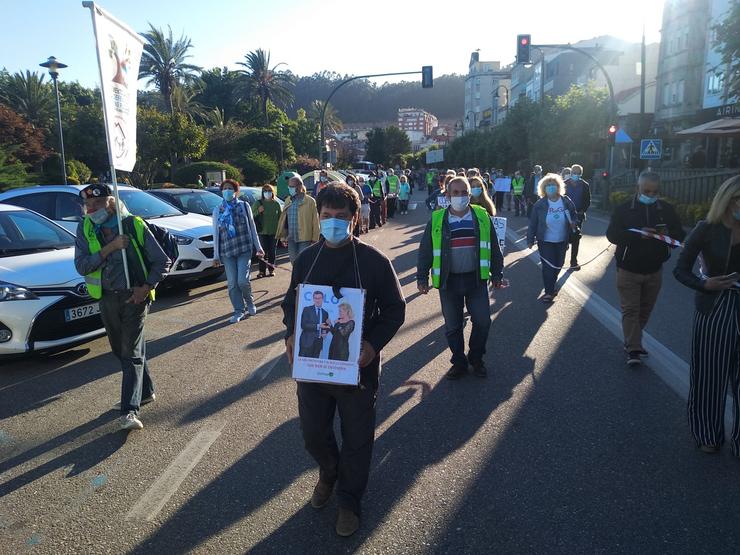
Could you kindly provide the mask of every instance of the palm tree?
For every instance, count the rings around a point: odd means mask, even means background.
[[[54,116],[55,104],[55,99],[51,84],[44,82],[45,75],[26,70],[25,74],[18,72],[12,75],[3,75],[0,81],[0,97],[10,108],[23,117],[36,127],[45,128],[50,125]]]
[[[324,116],[324,123],[325,129],[329,131],[329,134],[335,134],[343,129],[343,124],[336,109],[331,104],[327,104]],[[320,123],[322,109],[324,104],[321,100],[313,100],[309,107],[309,117],[319,123]]]
[[[147,32],[141,33],[146,42],[142,55],[139,70],[139,79],[148,78],[148,84],[153,84],[160,92],[170,113],[174,113],[173,94],[177,87],[183,85],[192,85],[197,79],[197,73],[201,68],[185,62],[190,56],[188,52],[193,46],[191,40],[183,34],[179,39],[174,40],[171,29],[168,25],[168,34],[150,24],[150,28]]]
[[[245,70],[238,70],[245,78],[246,91],[259,99],[261,110],[265,118],[265,123],[269,126],[269,119],[267,109],[268,101],[278,105],[289,106],[293,100],[293,93],[291,89],[293,84],[293,77],[289,72],[276,71],[282,63],[270,68],[270,52],[260,49],[245,54],[245,62],[238,62],[238,64],[246,68]]]

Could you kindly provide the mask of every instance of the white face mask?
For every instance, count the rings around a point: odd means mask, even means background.
[[[273,198],[273,193],[269,192],[265,192],[264,195],[265,199],[269,199],[268,200]]]
[[[470,200],[468,196],[463,196],[461,197],[451,197],[450,202],[451,202],[451,206],[454,210],[459,212],[465,210],[468,206]]]

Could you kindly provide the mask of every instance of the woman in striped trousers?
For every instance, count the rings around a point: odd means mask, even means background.
[[[714,198],[706,221],[699,222],[687,239],[674,271],[675,278],[696,291],[696,310],[693,329],[688,417],[691,431],[700,449],[708,453],[717,453],[724,442],[724,425],[725,403],[728,387],[732,394],[734,419],[731,436],[732,453],[740,458],[740,176],[736,176],[723,183]],[[701,276],[694,275],[693,268],[698,257],[701,261]]]

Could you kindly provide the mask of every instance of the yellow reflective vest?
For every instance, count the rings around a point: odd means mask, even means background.
[[[482,207],[475,205],[469,205],[478,222],[479,240],[479,268],[481,280],[488,280],[490,276],[491,261],[492,257],[490,240],[491,228],[491,220],[487,211]],[[433,254],[432,267],[432,283],[433,287],[439,289],[441,281],[442,230],[446,209],[438,209],[433,212],[431,222],[431,234]]]
[[[133,220],[136,237],[131,237],[130,245],[132,245],[143,270],[145,277],[149,274],[141,250],[144,246],[145,242],[145,236],[144,232],[146,225],[143,219],[137,216],[133,216]],[[102,299],[102,268],[98,269],[84,276],[88,291],[91,297],[95,299]],[[85,217],[83,225],[83,232],[88,244],[90,254],[98,253],[102,247],[95,231],[95,227],[89,217]],[[149,295],[152,302],[155,298],[155,291],[151,288]]]

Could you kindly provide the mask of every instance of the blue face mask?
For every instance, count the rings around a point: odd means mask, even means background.
[[[228,202],[230,202],[234,199],[235,193],[233,190],[229,189],[223,189],[222,194],[223,198]]]
[[[106,208],[102,208],[88,215],[90,219],[94,224],[99,226],[105,224],[109,220],[110,216]]]
[[[336,218],[330,218],[326,219],[320,220],[321,233],[328,242],[334,244],[340,243],[347,239],[350,235],[350,221]]]
[[[740,210],[733,213],[734,218],[738,221],[740,221]]]
[[[475,197],[477,197],[481,195],[482,193],[482,188],[480,187],[475,187],[471,189],[471,194]]]
[[[548,196],[554,196],[558,191],[558,187],[555,185],[549,185],[545,187],[546,192]]]
[[[296,192],[296,188],[294,187],[289,187],[288,189],[290,197],[295,196]]]
[[[639,197],[639,202],[646,205],[651,205],[655,203],[658,200],[657,197],[652,197],[644,194],[640,194]]]
[[[572,174],[571,177],[572,180],[575,181],[579,181],[580,177],[580,175]]]

